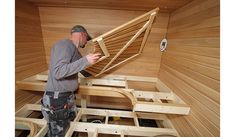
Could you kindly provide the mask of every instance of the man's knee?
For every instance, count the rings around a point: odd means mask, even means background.
[[[56,121],[52,121],[48,123],[49,127],[49,135],[52,137],[61,137],[59,136],[63,137],[66,133],[67,129],[68,131],[69,125],[69,121],[63,120],[58,120]]]
[[[70,123],[70,121],[74,120],[75,116],[76,118],[77,111],[76,104],[74,99],[74,95],[67,98],[68,99],[64,98],[61,100],[66,100],[65,99],[68,101],[59,101],[57,102],[48,96],[44,94],[42,101],[42,113],[44,117],[45,120],[47,120],[49,128],[48,136],[53,137],[57,137],[64,136],[66,133],[69,127]],[[59,106],[63,105],[62,106],[64,107],[57,107]],[[54,108],[60,108],[58,109],[52,109]]]

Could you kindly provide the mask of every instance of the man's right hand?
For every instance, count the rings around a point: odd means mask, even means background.
[[[101,54],[102,53],[96,53],[94,54],[90,54],[86,55],[86,57],[89,63],[92,65],[100,58]]]

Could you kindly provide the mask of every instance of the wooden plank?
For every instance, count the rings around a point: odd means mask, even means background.
[[[111,80],[103,79],[87,79],[85,80],[87,84],[97,85],[108,86],[123,87],[127,86],[126,85],[126,82],[124,81]]]
[[[152,102],[154,103],[150,102],[145,102],[139,101],[134,105],[133,110],[133,111],[146,112],[153,112],[162,113],[175,114],[188,115],[190,111],[190,107],[188,105],[182,104],[174,104],[164,103]]]
[[[70,124],[74,126],[73,127],[74,131],[83,132],[94,132],[95,129],[98,129],[99,131],[99,133],[108,134],[120,135],[122,131],[122,133],[127,133],[128,135],[137,136],[149,136],[166,135],[170,135],[177,136],[177,134],[176,130],[172,129],[156,128],[138,127],[131,126],[113,125],[97,124],[87,123],[83,123],[73,122]],[[68,134],[71,134],[67,132],[68,133],[64,136],[68,137]]]
[[[48,128],[46,120],[42,119],[25,118],[18,117],[17,116],[15,120],[16,122],[15,128],[17,129],[30,130],[30,134],[29,135],[30,137],[32,136],[37,137],[41,137],[45,136],[48,130]]]
[[[175,129],[169,128],[139,127],[138,124],[135,126],[114,125],[109,125],[107,121],[109,120],[106,120],[106,124],[102,124],[88,123],[78,122],[82,115],[84,114],[99,115],[110,116],[131,117],[137,119],[137,116],[140,116],[141,118],[152,119],[157,119],[159,118],[163,120],[168,120],[166,116],[161,114],[160,114],[138,113],[138,115],[136,115],[137,113],[133,112],[129,111],[106,110],[100,109],[94,109],[80,108],[79,112],[74,121],[70,123],[70,127],[66,134],[66,136],[71,136],[74,131],[85,132],[86,132],[91,135],[96,136],[99,134],[97,133],[111,134],[122,135],[120,134],[131,135],[143,136],[149,135],[147,136],[158,135],[178,135],[177,131]],[[20,120],[24,122],[31,122],[37,124],[42,125],[42,129],[40,130],[36,136],[41,136],[45,135],[48,129],[46,120],[42,119],[28,118],[23,117],[16,117],[17,122],[18,121]],[[27,110],[31,110],[36,111],[39,109],[40,105],[38,104],[29,104],[26,106],[30,109]],[[19,128],[28,129],[27,127],[23,126]],[[141,131],[141,134],[137,135],[136,131],[137,132],[138,132]],[[31,128],[31,132],[34,132]],[[83,128],[80,128],[80,124],[81,126]]]
[[[99,42],[100,47],[102,50],[105,56],[108,57],[110,55],[108,51],[102,38],[98,39],[97,40],[98,44]]]
[[[149,24],[147,28],[142,42],[141,45],[140,49],[139,54],[142,53],[144,47],[146,43],[148,36],[150,32],[150,28],[151,29],[154,18],[155,17],[157,13],[155,12],[156,13],[152,13],[150,16],[149,20]]]

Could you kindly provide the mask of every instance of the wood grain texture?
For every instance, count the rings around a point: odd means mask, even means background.
[[[169,13],[175,10],[192,1],[192,0],[145,0],[85,0],[87,1],[81,0],[27,0],[37,5],[43,7],[59,7],[78,8],[82,8],[101,9],[109,9],[114,10],[112,9],[119,10],[129,10],[144,11],[148,11],[158,7],[160,8],[160,12],[165,13]]]
[[[98,52],[103,53],[103,55],[94,65],[87,68],[86,71],[93,75],[95,77],[96,77],[104,73],[109,71],[114,68],[118,67],[119,65],[124,64],[131,59],[141,54],[144,47],[147,39],[149,35],[149,32],[151,29],[152,24],[156,16],[159,9],[157,8],[156,8],[140,16],[139,16],[132,20],[124,24],[113,29],[108,32],[97,37],[93,39],[92,38],[92,42],[97,43],[98,41],[99,45],[95,44],[95,51],[94,53]],[[123,41],[121,42],[116,42],[118,41]],[[101,50],[102,47],[102,52]],[[105,47],[105,52],[104,50]]]
[[[23,107],[24,105],[29,104],[33,104],[37,102],[38,100],[42,98],[43,94],[43,92],[33,92],[21,90],[16,90],[15,99],[15,111],[16,111]]]
[[[68,38],[71,27],[77,24],[80,24],[87,28],[88,31],[94,38],[107,32],[118,26],[123,24],[145,13],[146,12],[140,11],[112,10],[102,9],[95,9],[73,8],[66,8],[44,7],[39,7],[40,11],[40,15],[42,26],[43,37],[46,54],[47,62],[48,64],[50,60],[50,50],[54,43],[59,40],[64,38]],[[161,40],[165,35],[169,17],[169,14],[165,13],[161,13],[157,15],[156,21],[153,24],[150,34],[142,54],[135,59],[123,65],[108,72],[109,73],[124,75],[154,76],[156,76],[159,70],[160,64],[161,53],[158,46]],[[112,36],[118,40],[114,41],[109,41],[110,43],[115,44],[119,44],[126,39],[119,36]],[[84,49],[81,54],[88,53]],[[115,49],[112,49],[114,53]],[[96,69],[99,69],[98,65]]]
[[[175,11],[171,14],[167,33],[168,43],[167,51],[162,54],[161,66],[159,73],[159,78],[179,96],[183,100],[189,105],[191,106],[191,115],[182,117],[178,116],[169,116],[174,125],[181,136],[220,136],[220,7],[220,2],[217,0],[194,0],[194,1]]]
[[[39,11],[37,7],[23,0],[16,0],[16,7],[15,22],[16,26],[15,31],[16,39],[15,52],[16,56],[15,58],[16,76],[16,80],[24,79],[25,78],[38,73],[42,71],[47,69],[44,46],[43,45],[43,41],[41,27],[39,13]]]

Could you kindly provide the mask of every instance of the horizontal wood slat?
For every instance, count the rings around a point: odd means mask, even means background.
[[[169,116],[170,119],[181,136],[220,136],[220,4],[219,0],[194,0],[194,1],[171,13],[167,34],[168,42],[168,46],[166,50],[162,55],[162,56],[159,74],[159,79],[161,80],[170,88],[183,100],[192,107],[191,115],[185,117]]]
[[[34,6],[34,5],[29,3],[25,0],[20,1],[18,0],[16,2],[16,15],[15,13],[16,19],[16,26],[15,30],[16,40],[15,52],[16,56],[15,60],[16,68],[16,80],[24,79],[25,78],[40,72],[47,69],[47,67],[43,42],[41,26],[38,7]]]
[[[160,1],[156,0],[149,0],[145,1],[141,0],[127,0],[123,1],[117,0],[85,0],[87,1],[81,0],[66,0],[68,1],[60,0],[27,0],[34,3],[39,6],[46,7],[62,7],[77,8],[81,8],[100,9],[106,9],[127,10],[146,11],[150,10],[158,6],[161,10],[159,11],[169,13],[184,5],[188,3],[193,0],[179,0],[175,1],[169,0]]]

